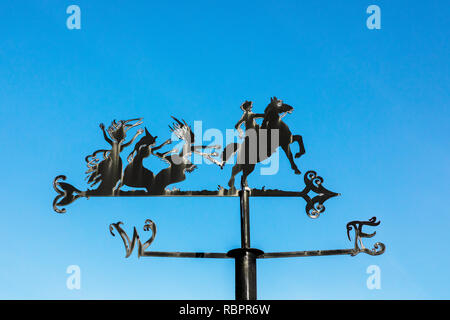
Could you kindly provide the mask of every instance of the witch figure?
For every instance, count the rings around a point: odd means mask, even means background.
[[[129,142],[125,143],[124,142],[126,138],[126,132],[132,128],[141,124],[142,117],[138,119],[122,120],[117,122],[114,120],[108,128],[106,133],[104,123],[100,124],[100,129],[102,130],[105,141],[111,146],[111,150],[98,150],[85,158],[89,170],[86,171],[88,182],[91,186],[95,186],[96,184],[100,183],[97,189],[88,191],[89,194],[113,195],[120,183],[122,176],[122,162],[120,154],[124,148],[132,144],[137,137],[144,131],[140,128]],[[96,154],[103,153],[103,158],[100,162]]]

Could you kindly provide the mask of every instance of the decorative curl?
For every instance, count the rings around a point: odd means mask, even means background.
[[[72,185],[68,183],[59,181],[62,180],[66,180],[66,176],[62,175],[58,175],[53,182],[53,188],[58,194],[53,201],[53,209],[58,213],[65,213],[67,209],[63,208],[61,209],[57,206],[65,206],[73,202],[80,197],[83,196],[83,192],[79,190]]]
[[[323,177],[318,176],[316,172],[311,170],[305,173],[304,177],[305,187],[301,192],[302,196],[306,202],[305,211],[309,217],[315,219],[319,217],[325,210],[324,202],[330,198],[340,195],[327,189],[323,185]],[[311,198],[309,194],[310,190],[318,195]]]
[[[156,236],[156,225],[151,219],[147,219],[143,228],[145,232],[146,231],[152,231],[152,235],[151,238],[142,244],[138,233],[136,227],[133,228],[133,236],[131,241],[127,234],[121,226],[124,223],[120,221],[119,222],[110,224],[109,229],[112,236],[116,236],[113,232],[114,228],[117,230],[123,241],[125,247],[126,253],[125,258],[128,258],[132,253],[137,242],[138,245],[138,258],[144,255],[145,251],[150,245],[154,240]]]
[[[372,217],[367,221],[352,221],[348,223],[346,227],[348,239],[351,241],[350,231],[355,230],[355,235],[354,244],[355,246],[353,250],[352,256],[354,256],[361,252],[374,256],[384,254],[386,246],[380,242],[375,243],[372,249],[365,248],[361,238],[371,238],[376,235],[376,230],[372,233],[368,234],[363,232],[362,229],[364,225],[371,226],[377,226],[381,223],[376,221],[376,217]]]

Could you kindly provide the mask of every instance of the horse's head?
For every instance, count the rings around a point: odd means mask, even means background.
[[[278,113],[285,113],[283,112],[291,113],[294,109],[293,107],[289,105],[284,103],[282,100],[275,97],[272,97],[269,106]]]
[[[274,97],[272,97],[270,102],[268,106],[266,108],[264,112],[265,116],[265,122],[268,121],[277,121],[280,119],[279,115],[284,112],[291,113],[294,109],[293,107],[287,104],[283,103],[283,101]]]

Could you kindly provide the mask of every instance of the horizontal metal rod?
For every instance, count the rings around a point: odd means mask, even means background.
[[[231,258],[225,253],[217,253],[195,252],[159,252],[151,251],[149,252],[144,252],[140,255],[142,256],[149,257],[164,257],[185,258]]]
[[[338,249],[336,250],[323,250],[303,251],[281,252],[272,252],[261,254],[256,259],[282,258],[297,257],[327,256],[334,255],[350,255],[355,254],[355,249]],[[228,258],[234,258],[227,255],[227,253],[219,253],[197,252],[164,252],[150,251],[148,252],[144,252],[139,256],[150,257],[163,257],[186,258],[219,258],[223,259]]]
[[[227,190],[220,190],[182,191],[170,191],[168,190],[163,193],[150,193],[142,190],[126,191],[120,191],[115,194],[104,194],[88,190],[90,191],[83,191],[78,194],[79,196],[88,198],[91,197],[187,197],[185,196],[194,197],[239,197],[239,190],[235,190],[231,191]],[[252,197],[302,197],[306,196],[306,192],[290,191],[285,191],[273,189],[274,190],[268,189],[264,190],[260,189],[251,189],[247,196]],[[318,196],[323,195],[319,193]]]
[[[350,255],[355,253],[355,249],[338,249],[336,250],[325,250],[303,251],[283,252],[279,252],[265,253],[260,256],[257,257],[260,259],[273,258],[277,258],[300,257],[322,256],[337,255]]]

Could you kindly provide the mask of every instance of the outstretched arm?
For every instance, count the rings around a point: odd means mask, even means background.
[[[175,148],[171,150],[163,153],[156,152],[152,152],[155,150],[153,149],[152,148],[151,153],[156,156],[162,159],[163,160],[167,161],[166,156],[170,154],[176,153],[179,151]]]
[[[263,113],[255,113],[257,114],[253,114],[252,117],[254,119],[263,119],[265,118],[265,114]],[[261,125],[262,127],[262,124]]]
[[[198,149],[202,150],[200,149],[218,149],[222,147],[219,145],[201,145],[199,146],[191,146],[191,151],[197,151]]]
[[[104,139],[111,145],[114,143],[111,141],[106,133],[104,124],[102,122],[99,126],[103,133]]]
[[[198,154],[207,159],[213,163],[219,166],[221,166],[222,163],[211,157],[213,156],[217,156],[217,154],[216,153],[210,154],[202,152],[196,151],[194,149],[194,153]]]
[[[265,113],[264,112],[263,118],[264,118],[261,125],[261,128],[266,128],[267,126],[267,122],[268,122],[267,118],[267,114]]]
[[[160,145],[153,148],[151,149],[154,151],[158,150],[168,144],[172,143],[171,139],[166,140],[164,143],[163,143]]]
[[[125,132],[126,132],[132,128],[139,125],[143,123],[141,120],[144,118],[136,118],[138,119],[134,119],[126,120],[125,123],[126,123],[125,125],[126,129],[125,127]],[[127,123],[131,121],[138,121],[135,123],[130,125],[130,124]]]
[[[121,146],[120,151],[121,151],[126,147],[133,143],[136,138],[141,134],[143,133],[143,129],[139,129],[134,136],[130,141],[126,143]]]
[[[255,118],[264,118],[265,116],[265,114],[263,113],[257,113],[252,116]]]

